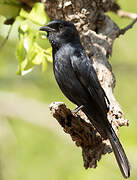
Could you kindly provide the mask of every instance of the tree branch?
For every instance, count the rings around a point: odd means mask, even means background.
[[[137,14],[135,13],[126,12],[121,10],[119,10],[116,12],[119,17],[125,18],[136,19],[137,18]]]
[[[101,158],[102,154],[110,153],[111,151],[111,149],[108,141],[103,141],[103,140],[97,132],[92,126],[91,124],[82,119],[79,115],[77,116],[70,111],[70,109],[68,109],[64,103],[59,102],[55,102],[50,105],[50,109],[54,118],[56,118],[58,122],[63,128],[65,133],[69,134],[74,142],[75,142],[76,146],[81,147],[82,151],[83,160],[84,162],[84,166],[86,169],[90,167],[91,168],[96,168],[97,164],[97,160],[98,162]]]
[[[130,24],[124,28],[122,29],[120,29],[118,36],[119,38],[120,35],[124,35],[127,31],[133,27],[133,26],[137,21],[137,16],[136,19],[135,19],[130,23],[132,24]]]

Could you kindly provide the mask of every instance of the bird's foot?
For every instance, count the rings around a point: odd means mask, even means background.
[[[85,106],[82,105],[76,108],[77,109],[72,110],[72,113],[76,114]]]

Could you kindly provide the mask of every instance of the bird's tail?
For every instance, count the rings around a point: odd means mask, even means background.
[[[108,137],[109,139],[114,153],[118,164],[122,174],[124,178],[128,178],[130,175],[130,168],[128,160],[123,148],[115,132],[111,126],[111,124],[109,130],[107,130]]]
[[[95,117],[94,118],[93,114],[89,114],[89,112],[92,112],[86,108],[82,110],[84,110],[84,112],[90,120],[93,125],[104,139],[105,139],[109,138],[112,148],[118,164],[122,174],[124,178],[128,178],[130,175],[130,168],[128,160],[123,148],[114,130],[111,125],[107,120],[106,122],[106,119],[103,121],[101,121],[99,116],[97,116],[97,113]],[[95,119],[96,121],[92,120]],[[103,122],[103,124],[101,123]]]

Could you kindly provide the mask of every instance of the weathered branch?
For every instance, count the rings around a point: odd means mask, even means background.
[[[84,120],[79,116],[74,115],[66,106],[64,103],[57,102],[50,104],[50,109],[52,113],[53,117],[55,117],[59,123],[63,128],[65,132],[65,133],[70,134],[71,137],[74,142],[75,142],[76,146],[81,147],[82,149],[82,153],[84,164],[84,166],[86,169],[90,167],[91,168],[95,168],[97,165],[97,160],[98,162],[101,158],[102,154],[110,153],[111,151],[111,149],[108,141],[103,141],[103,140],[97,132],[92,126],[92,125]]]

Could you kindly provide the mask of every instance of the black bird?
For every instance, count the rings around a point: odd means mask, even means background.
[[[46,26],[40,28],[41,31],[47,31],[47,36],[52,46],[53,62],[54,75],[59,86],[62,91],[67,98],[74,103],[79,107],[82,106],[82,110],[87,116],[91,122],[104,139],[109,138],[113,150],[118,164],[121,171],[125,179],[130,176],[130,169],[127,157],[121,144],[115,132],[112,127],[107,118],[107,113],[109,109],[109,101],[102,87],[101,86],[94,68],[82,45],[81,44],[79,35],[77,30],[73,23],[67,21],[61,20],[50,21]]]

